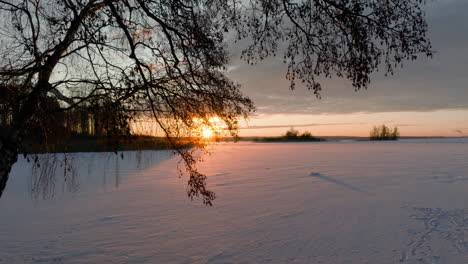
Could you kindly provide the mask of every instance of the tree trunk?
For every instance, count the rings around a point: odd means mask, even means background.
[[[18,157],[18,144],[15,142],[11,142],[5,141],[0,147],[0,199],[2,195],[7,183],[11,169],[13,165],[17,161]]]

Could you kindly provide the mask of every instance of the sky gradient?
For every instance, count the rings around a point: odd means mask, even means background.
[[[238,58],[242,47],[233,45],[229,46],[234,56],[232,66],[229,70],[229,75],[242,85],[242,91],[254,101],[258,111],[246,122],[241,122],[240,136],[273,136],[283,134],[292,126],[301,131],[307,130],[318,136],[368,136],[371,126],[385,124],[399,127],[402,136],[468,136],[468,53],[466,49],[468,45],[468,17],[465,12],[468,8],[468,1],[461,0],[430,1],[427,5],[427,19],[429,26],[429,34],[435,53],[431,60],[422,55],[417,61],[403,63],[404,67],[396,70],[394,76],[385,76],[382,71],[374,74],[369,89],[355,92],[350,82],[344,79],[336,78],[322,80],[322,100],[317,99],[312,92],[299,85],[293,92],[289,88],[289,82],[285,79],[286,67],[279,58],[271,58],[255,66],[250,66]]]

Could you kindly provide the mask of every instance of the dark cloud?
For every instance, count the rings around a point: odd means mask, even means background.
[[[432,1],[427,6],[428,21],[430,30],[429,34],[436,52],[433,59],[422,58],[414,62],[406,62],[405,67],[396,71],[394,76],[385,77],[383,73],[374,74],[372,83],[368,90],[355,92],[349,81],[337,78],[321,80],[324,89],[321,100],[316,99],[312,92],[300,87],[293,91],[289,90],[289,82],[284,78],[286,67],[280,59],[269,59],[256,66],[249,66],[237,58],[242,45],[232,46],[234,56],[233,66],[230,73],[233,78],[242,84],[244,93],[252,98],[261,113],[300,113],[304,114],[372,112],[419,111],[431,111],[445,109],[468,109],[468,54],[466,50],[468,46],[468,17],[465,13],[468,9],[468,1],[463,0]]]

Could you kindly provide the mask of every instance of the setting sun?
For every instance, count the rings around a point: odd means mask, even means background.
[[[210,138],[214,136],[214,133],[212,129],[207,127],[208,128],[204,128],[202,131],[202,137],[205,138]]]
[[[222,131],[225,129],[223,125],[223,122],[217,117],[211,117],[204,119],[198,118],[194,118],[193,120],[195,124],[194,123],[194,128],[190,133],[190,135],[204,139],[211,139],[218,136],[222,135]]]

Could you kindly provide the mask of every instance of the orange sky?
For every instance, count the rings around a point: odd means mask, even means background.
[[[373,126],[378,126],[384,124],[392,128],[397,126],[401,136],[440,136],[451,137],[468,136],[468,110],[462,109],[458,110],[444,110],[425,112],[390,112],[368,113],[334,114],[261,114],[253,115],[249,120],[241,120],[239,123],[240,127],[239,136],[244,137],[256,136],[260,137],[265,136],[277,136],[284,135],[286,131],[292,127],[301,132],[308,131],[317,136],[352,136],[367,137]],[[163,136],[162,132],[153,121],[141,121],[133,124],[133,128],[136,133]]]
[[[368,136],[372,126],[384,124],[391,127],[396,126],[399,128],[401,136],[446,136],[451,137],[464,136],[468,136],[468,110],[439,110],[441,111],[423,112],[391,112],[369,113],[335,114],[307,115],[309,114],[276,114],[270,115],[262,114],[252,117],[250,120],[241,122],[240,136],[276,136],[284,134],[291,127],[293,127],[301,132],[308,131],[317,136]]]

